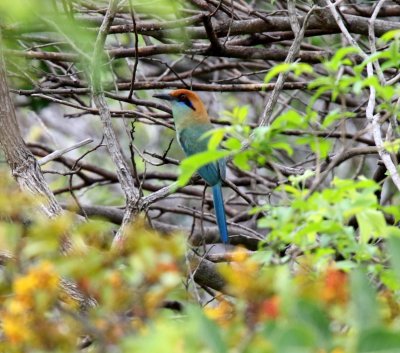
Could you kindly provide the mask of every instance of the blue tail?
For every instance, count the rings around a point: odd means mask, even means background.
[[[229,243],[228,235],[224,205],[223,197],[221,187],[221,183],[219,183],[213,186],[212,185],[213,195],[214,207],[221,239],[225,244]]]

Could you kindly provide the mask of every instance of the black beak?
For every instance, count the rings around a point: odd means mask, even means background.
[[[153,95],[153,97],[164,100],[170,101],[174,100],[174,97],[170,96],[172,95],[166,94],[157,94]]]

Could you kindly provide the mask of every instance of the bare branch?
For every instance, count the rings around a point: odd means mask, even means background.
[[[92,143],[94,139],[88,138],[69,147],[55,151],[45,157],[41,158],[38,162],[40,166],[44,165],[58,158],[71,151],[91,143]]]
[[[93,93],[92,92],[93,101],[98,109],[101,120],[103,124],[104,134],[111,157],[116,167],[119,181],[126,197],[127,205],[124,219],[120,228],[114,239],[114,244],[122,245],[123,241],[123,236],[126,226],[131,222],[136,210],[135,204],[139,197],[139,193],[135,186],[134,180],[122,154],[120,145],[112,127],[111,115],[102,90],[101,77],[101,73],[99,64],[106,37],[113,20],[117,6],[117,0],[110,0],[108,8],[96,40],[92,64],[91,80]]]
[[[40,170],[36,160],[25,144],[20,134],[16,118],[14,107],[9,92],[6,76],[6,70],[3,56],[1,38],[0,39],[0,145],[5,154],[8,163],[11,169],[13,175],[21,188],[37,196],[42,200],[40,205],[42,210],[48,217],[52,218],[61,214],[62,210],[51,191],[48,187]],[[65,243],[65,247],[70,246]]]

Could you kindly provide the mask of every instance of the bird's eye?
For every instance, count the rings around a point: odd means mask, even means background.
[[[195,109],[191,101],[187,96],[186,94],[180,94],[178,97],[179,102],[185,103],[184,104],[193,110],[195,110]]]

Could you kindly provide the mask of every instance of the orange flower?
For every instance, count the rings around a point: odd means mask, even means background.
[[[116,289],[121,288],[123,284],[123,280],[121,274],[117,271],[113,271],[113,272],[109,274],[108,281],[111,285],[113,287]]]
[[[348,277],[346,273],[340,270],[330,267],[326,272],[323,281],[323,286],[321,296],[324,301],[329,304],[345,304],[348,300],[349,295],[348,290]]]
[[[273,296],[263,301],[261,305],[261,316],[267,319],[277,319],[280,313],[279,304],[280,306],[280,299],[277,295],[273,295]]]
[[[169,261],[171,262],[162,262],[157,265],[157,271],[162,272],[178,272],[178,267],[176,263]]]

